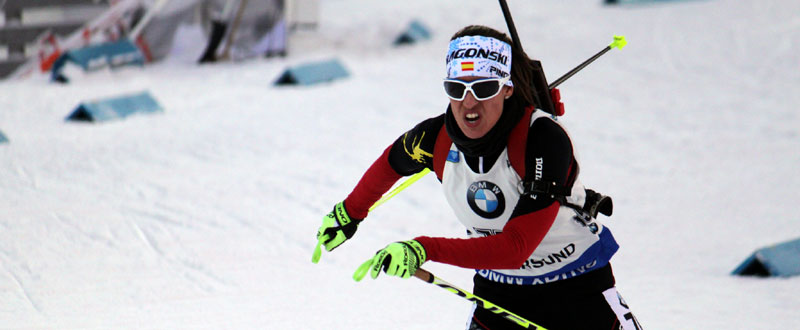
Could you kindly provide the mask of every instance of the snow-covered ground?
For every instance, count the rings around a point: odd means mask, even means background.
[[[394,1],[322,0],[318,33],[306,32],[292,40],[290,58],[195,66],[204,45],[197,27],[182,28],[172,57],[156,65],[85,75],[66,85],[51,84],[42,78],[0,82],[0,129],[12,142],[0,145],[0,328],[407,329],[463,329],[471,304],[445,291],[419,281],[385,277],[355,283],[350,277],[357,266],[385,244],[421,235],[463,237],[463,231],[447,205],[433,176],[426,177],[372,213],[353,239],[315,265],[310,262],[320,218],[346,196],[368,166],[389,143],[420,120],[442,113],[447,102],[440,86],[448,37],[462,26],[479,23],[506,30],[498,4],[491,1]],[[712,0],[606,7],[598,0],[511,1],[511,9],[526,51],[542,61],[551,81],[610,43],[614,34],[625,34],[630,44],[622,51],[614,50],[560,87],[568,111],[563,119],[580,151],[583,183],[615,198],[615,215],[605,221],[622,246],[613,262],[619,290],[647,329],[792,329],[800,327],[800,278],[740,278],[728,274],[756,248],[800,237],[800,218],[797,214],[800,156],[800,2],[792,0]],[[164,113],[96,124],[69,123],[63,120],[80,102],[148,89],[165,109]],[[272,83],[288,65],[336,57],[352,74],[348,79],[310,87],[272,87]],[[433,30],[433,40],[408,47],[392,48],[390,42],[413,19],[419,19]],[[472,271],[429,262],[424,267],[461,288],[471,289]]]

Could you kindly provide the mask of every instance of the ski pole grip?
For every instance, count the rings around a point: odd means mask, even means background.
[[[434,282],[434,278],[433,274],[425,270],[420,268],[414,274],[414,276],[424,281],[429,283],[433,283]]]

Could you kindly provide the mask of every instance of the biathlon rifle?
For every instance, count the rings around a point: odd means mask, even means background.
[[[622,49],[627,43],[624,36],[614,36],[614,41],[602,50],[567,73],[552,83],[548,85],[546,77],[543,70],[541,62],[537,60],[531,60],[531,64],[533,72],[532,82],[531,83],[534,88],[534,98],[540,108],[548,113],[559,116],[563,114],[563,104],[560,103],[560,95],[556,87],[610,50],[614,48]],[[499,0],[500,5],[512,40],[512,48],[517,49],[522,53],[523,49],[509,9],[506,0]]]

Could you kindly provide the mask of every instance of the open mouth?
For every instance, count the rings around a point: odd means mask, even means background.
[[[467,113],[465,116],[466,120],[470,123],[474,123],[478,121],[480,118],[479,114],[477,113]]]

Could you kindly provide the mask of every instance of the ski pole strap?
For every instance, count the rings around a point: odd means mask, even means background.
[[[435,285],[453,293],[465,299],[474,303],[478,306],[499,315],[508,320],[515,323],[520,326],[527,329],[541,330],[545,330],[547,329],[507,310],[501,307],[491,303],[465,290],[459,288],[435,276],[431,273],[421,268],[415,272],[414,276],[424,281]]]

